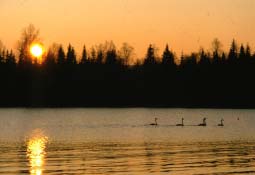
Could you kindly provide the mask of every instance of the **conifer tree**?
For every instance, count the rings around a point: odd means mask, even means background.
[[[169,49],[169,48],[168,44],[167,44],[162,57],[162,64],[167,65],[175,65],[174,59],[174,55]]]
[[[229,49],[228,61],[231,63],[236,62],[238,56],[237,49],[237,45],[235,40],[233,40],[231,44],[230,51]]]
[[[57,63],[61,65],[65,63],[65,54],[64,50],[62,46],[60,46],[58,50]]]
[[[86,64],[88,61],[88,57],[87,53],[86,46],[84,45],[82,53],[81,64]]]
[[[147,50],[146,59],[145,57],[144,63],[145,65],[149,64],[150,65],[156,64],[156,63],[155,48],[150,44],[148,49]]]

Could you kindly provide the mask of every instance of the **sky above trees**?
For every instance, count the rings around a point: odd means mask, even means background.
[[[66,46],[70,43],[81,53],[84,43],[89,48],[93,45],[103,42],[107,40],[113,40],[119,47],[123,42],[127,42],[134,47],[137,57],[144,57],[149,44],[151,43],[163,49],[166,43],[179,55],[183,51],[187,53],[198,50],[201,46],[211,50],[211,42],[215,37],[220,38],[224,50],[228,50],[232,39],[235,38],[239,44],[249,42],[250,46],[255,46],[255,23],[253,22],[255,18],[255,0],[249,0],[178,0],[102,0],[98,1],[92,0],[31,0],[0,0],[0,17],[1,21],[0,34],[0,38],[7,48],[15,49],[23,28],[32,23],[35,27],[40,29],[40,35],[46,47],[54,43],[60,43]]]

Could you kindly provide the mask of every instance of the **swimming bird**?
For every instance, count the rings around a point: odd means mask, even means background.
[[[180,124],[175,125],[177,126],[184,126],[184,118],[182,118],[182,123]]]
[[[225,119],[221,119],[221,123],[217,125],[220,126],[224,126],[223,122],[224,120]]]
[[[157,126],[159,124],[157,122],[158,118],[155,118],[155,123],[152,123],[149,125],[153,126]]]
[[[203,122],[197,125],[200,126],[207,126],[206,121],[207,118],[203,118]]]

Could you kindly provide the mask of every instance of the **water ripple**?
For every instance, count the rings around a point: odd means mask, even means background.
[[[216,175],[221,174],[248,174],[255,173],[254,163],[255,165],[255,142],[224,142],[190,143],[176,144],[164,142],[158,143],[142,143],[138,144],[132,143],[129,144],[125,143],[58,143],[51,142],[45,150],[45,164],[43,168],[43,174],[130,174],[147,174],[145,173],[166,174],[170,173],[179,174],[212,174]],[[29,174],[29,164],[25,155],[25,147],[17,146],[16,147],[6,144],[0,148],[0,174]]]

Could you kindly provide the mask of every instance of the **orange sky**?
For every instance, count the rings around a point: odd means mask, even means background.
[[[169,43],[172,49],[178,54],[183,50],[185,54],[192,51],[196,51],[202,46],[210,50],[210,43],[216,36],[223,43],[224,49],[228,49],[231,41],[234,37],[240,43],[249,43],[255,51],[255,42],[255,0],[151,0],[50,0],[0,0],[0,19],[1,23],[0,32],[0,38],[5,45],[9,48],[15,48],[16,43],[20,36],[21,30],[31,23],[40,29],[43,41],[46,46],[54,42],[63,44],[66,46],[69,42],[73,44],[77,51],[80,52],[84,43],[90,48],[93,45],[104,42],[106,40],[113,40],[117,46],[124,42],[130,43],[135,49],[138,58],[145,55],[147,46],[151,43],[156,44],[160,49],[160,55],[166,43]]]

